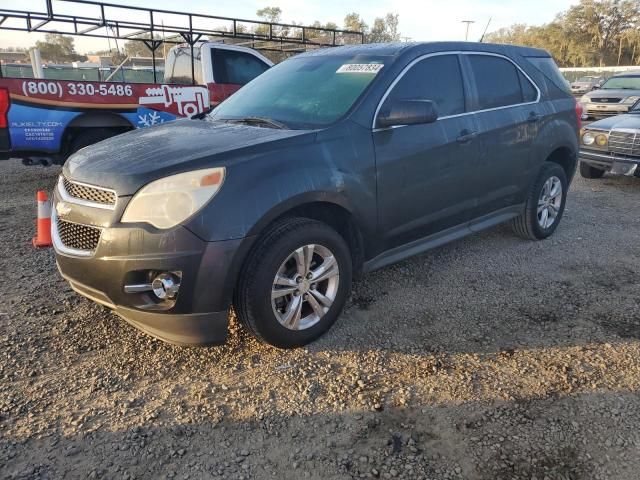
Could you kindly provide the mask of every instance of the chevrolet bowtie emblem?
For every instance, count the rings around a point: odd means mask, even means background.
[[[71,210],[71,208],[67,203],[63,202],[58,202],[56,205],[56,212],[59,217],[61,217],[65,216],[69,214]]]

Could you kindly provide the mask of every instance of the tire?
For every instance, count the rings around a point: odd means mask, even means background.
[[[352,261],[349,248],[342,236],[326,224],[318,221],[304,218],[288,218],[276,223],[260,238],[252,249],[242,271],[234,297],[234,308],[239,319],[258,340],[282,348],[293,348],[303,346],[317,339],[333,325],[343,308],[351,288],[352,272]],[[307,258],[308,252],[312,252],[309,270],[298,270],[298,258]],[[305,271],[319,278],[331,274],[327,279],[314,284],[312,279],[301,279]],[[301,304],[300,315],[288,316],[297,304]],[[317,297],[325,301],[333,296],[331,306],[323,307]],[[285,280],[285,283],[275,284],[276,275]],[[328,268],[324,275],[319,267]],[[282,295],[282,293],[293,289],[293,293]],[[295,255],[296,250],[302,253],[301,257]],[[272,295],[278,295],[273,301]]]
[[[528,240],[541,240],[550,236],[556,229],[562,217],[564,211],[568,186],[567,178],[563,168],[554,163],[546,162],[542,168],[527,197],[525,209],[521,215],[512,220],[512,227],[516,235]],[[544,196],[543,190],[549,187],[552,193],[557,185],[561,186],[561,190],[552,200]],[[547,216],[543,215],[546,206]],[[539,212],[539,208],[543,209]]]
[[[603,170],[593,167],[586,163],[580,161],[580,173],[583,178],[592,179],[598,179],[603,177],[606,172]]]
[[[71,142],[68,151],[67,158],[78,151],[83,148],[119,134],[118,131],[106,128],[87,128],[75,136]]]

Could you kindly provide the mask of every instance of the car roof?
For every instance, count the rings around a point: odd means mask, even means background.
[[[319,49],[297,55],[297,57],[313,56],[356,55],[391,56],[397,56],[413,53],[417,55],[443,51],[478,51],[503,54],[509,56],[517,53],[523,56],[534,57],[550,57],[549,53],[544,50],[535,48],[511,45],[474,42],[391,42],[389,43],[355,44],[323,49]]]

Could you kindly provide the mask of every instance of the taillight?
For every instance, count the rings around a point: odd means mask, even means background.
[[[0,128],[7,128],[8,124],[8,120],[7,117],[9,109],[10,103],[9,91],[5,88],[0,88]]]
[[[577,119],[578,129],[579,131],[582,127],[582,122],[583,108],[581,103],[577,101],[576,102],[575,110]]]

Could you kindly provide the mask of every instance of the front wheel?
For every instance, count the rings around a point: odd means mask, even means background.
[[[528,195],[524,213],[512,220],[512,228],[517,235],[525,239],[540,240],[549,237],[556,229],[562,217],[564,211],[568,186],[566,175],[562,167],[554,163],[546,163],[542,168]]]
[[[589,179],[598,179],[603,177],[606,171],[591,166],[588,164],[581,161],[579,166],[581,177]]]
[[[351,287],[352,263],[349,249],[343,238],[329,226],[321,222],[303,218],[289,218],[276,224],[261,238],[253,249],[242,272],[234,301],[234,305],[239,318],[252,334],[262,341],[281,348],[294,348],[310,343],[328,330],[336,320],[342,310]]]

